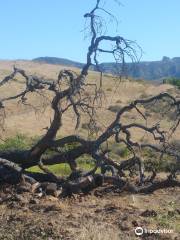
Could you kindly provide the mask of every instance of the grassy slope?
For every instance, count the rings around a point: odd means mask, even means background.
[[[7,104],[4,131],[1,131],[1,138],[5,139],[9,138],[5,144],[1,143],[1,148],[6,147],[6,149],[19,145],[19,147],[24,148],[30,147],[35,140],[45,133],[44,128],[48,126],[51,118],[52,118],[52,112],[49,106],[52,96],[48,95],[48,100],[43,97],[44,96],[28,94],[28,102],[32,104],[39,111],[37,111],[31,106],[26,105],[24,106],[19,104],[15,101]],[[103,78],[103,88],[105,95],[102,106],[98,113],[97,120],[99,128],[103,130],[108,126],[115,116],[115,112],[120,108],[131,101],[140,97],[143,98],[166,91],[172,91],[176,96],[180,92],[176,92],[172,86],[167,84],[157,86],[143,81],[119,81],[111,76],[105,75]],[[65,67],[57,65],[41,64],[28,61],[19,61],[15,62],[11,61],[0,61],[0,79],[1,79],[12,70],[13,64],[26,70],[30,74],[35,74],[46,78],[53,79],[57,78],[58,71]],[[73,113],[70,111],[64,116],[63,127],[58,134],[62,136],[75,133],[80,135],[87,136],[85,128],[87,128],[87,117],[83,115],[82,118],[82,126],[74,133],[74,125],[71,120],[76,118]],[[11,83],[0,89],[0,96],[2,97],[17,93],[24,87],[22,79],[18,77],[18,81]],[[127,123],[137,121],[142,123],[142,120],[135,111],[124,116],[123,121]],[[141,131],[134,131],[132,133],[135,139],[148,141],[152,141],[151,137],[145,134]],[[55,166],[51,167],[55,172],[60,174],[69,173],[69,168],[66,164],[59,166]],[[119,146],[113,145],[114,152],[117,152],[112,157],[119,159],[119,155],[122,158],[128,156],[122,152],[125,151],[123,147],[119,150]],[[89,83],[98,83],[99,75],[94,72],[90,72],[88,79]],[[87,157],[82,157],[79,161],[81,166],[88,170],[90,164],[83,161]],[[154,113],[151,113],[150,124],[152,124],[157,121],[158,116],[158,112]],[[169,120],[164,118],[162,124],[165,128],[170,124]],[[174,136],[175,139],[179,139],[180,133],[180,128]],[[26,138],[22,137],[26,134]],[[78,71],[78,69],[74,69],[73,70]]]

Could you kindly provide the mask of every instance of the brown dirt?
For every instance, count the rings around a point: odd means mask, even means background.
[[[125,193],[112,192],[110,188],[95,190],[91,195],[83,196],[78,195],[70,199],[60,199],[50,196],[46,196],[41,198],[37,196],[33,196],[29,193],[15,194],[8,200],[0,205],[0,239],[24,240],[31,239],[43,239],[52,240],[56,239],[69,240],[96,240],[107,239],[117,240],[121,239],[125,240],[128,239],[130,240],[137,239],[134,232],[135,228],[138,226],[148,229],[168,229],[173,231],[173,233],[165,234],[158,234],[144,235],[140,239],[179,239],[180,229],[180,207],[179,202],[180,194],[180,189],[171,189],[161,190],[149,195],[129,195]],[[11,195],[7,189],[6,190],[6,196]],[[4,197],[1,192],[1,199]]]

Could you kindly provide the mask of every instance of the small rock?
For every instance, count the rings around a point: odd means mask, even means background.
[[[45,193],[41,192],[37,194],[37,197],[41,198],[45,195],[43,194]]]
[[[41,185],[39,182],[34,183],[31,187],[31,189],[32,193],[36,193],[37,191]]]
[[[56,192],[57,190],[57,185],[55,183],[51,183],[47,185],[46,190],[46,194],[48,195],[57,196]]]

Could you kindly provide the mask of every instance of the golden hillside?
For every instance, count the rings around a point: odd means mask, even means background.
[[[167,84],[158,85],[154,85],[148,82],[141,81],[123,80],[116,79],[109,75],[103,75],[103,87],[104,94],[102,97],[102,105],[98,110],[97,121],[99,129],[102,130],[108,126],[115,117],[115,112],[121,107],[138,98],[145,98],[162,92],[169,91],[176,96],[180,96],[178,91],[172,86]],[[12,101],[6,104],[5,112],[6,116],[4,126],[4,130],[1,130],[1,138],[14,135],[18,133],[26,134],[29,136],[35,136],[45,134],[45,128],[48,127],[52,116],[51,108],[49,107],[51,96],[45,97],[45,93],[41,94],[28,94],[28,100],[25,106],[16,101]],[[42,64],[29,61],[0,61],[0,79],[1,79],[12,71],[14,65],[25,70],[29,74],[34,74],[49,79],[56,79],[59,71],[67,67],[58,65]],[[20,78],[0,88],[0,96],[1,98],[15,94],[22,90],[24,86]],[[64,117],[63,126],[58,134],[63,135],[69,134],[74,132],[75,122],[75,116],[70,110]],[[125,114],[123,121],[131,122],[136,121],[144,121],[138,116],[137,112],[132,112],[126,115]],[[91,83],[99,83],[99,74],[91,71],[87,80]],[[75,132],[81,135],[85,133],[84,127],[87,122],[86,116],[82,116],[81,127]],[[149,118],[152,124],[158,120],[158,116],[157,112],[149,114]],[[171,123],[170,119],[164,118],[162,121],[162,126],[169,127]],[[134,137],[139,138],[144,137],[144,133],[134,132]],[[180,129],[178,129],[174,137],[174,138],[178,139],[180,135]],[[74,68],[74,72],[79,70]]]

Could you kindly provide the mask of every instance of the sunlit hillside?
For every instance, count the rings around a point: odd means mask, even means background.
[[[179,93],[173,86],[166,84],[154,85],[149,82],[124,79],[117,79],[110,75],[104,75],[102,87],[104,93],[102,95],[102,105],[98,106],[97,125],[100,132],[108,126],[115,117],[116,112],[123,106],[138,98],[145,98],[162,92],[169,91],[178,97]],[[3,131],[1,128],[1,138],[5,138],[8,136],[12,136],[21,133],[30,136],[38,136],[44,134],[52,118],[52,112],[49,106],[50,104],[51,96],[45,93],[39,94],[28,94],[28,100],[25,105],[16,101],[8,103],[5,112],[5,119],[3,127]],[[34,74],[45,78],[46,79],[56,79],[60,70],[64,69],[65,66],[35,63],[30,61],[0,61],[0,77],[1,79],[12,71],[14,65],[25,70],[29,74]],[[21,78],[19,78],[4,87],[1,87],[0,92],[0,97],[3,98],[17,93],[25,87]],[[63,122],[63,126],[60,130],[59,135],[66,135],[74,132],[75,124],[75,116],[70,110],[64,117]],[[130,122],[138,121],[143,122],[144,120],[134,111],[124,116],[123,121]],[[87,135],[87,117],[83,114],[80,128],[75,132],[81,135]],[[89,83],[95,83],[99,86],[99,74],[96,72],[90,72],[88,79]],[[152,112],[148,116],[152,124],[157,121],[158,115],[157,111],[154,113],[152,108]],[[167,117],[162,120],[162,126],[169,127],[171,122]],[[144,137],[143,132],[134,132],[134,138],[140,138]],[[178,138],[180,131],[179,129],[174,137],[174,138]],[[80,71],[74,68],[73,71]],[[142,111],[146,111],[143,108]]]

